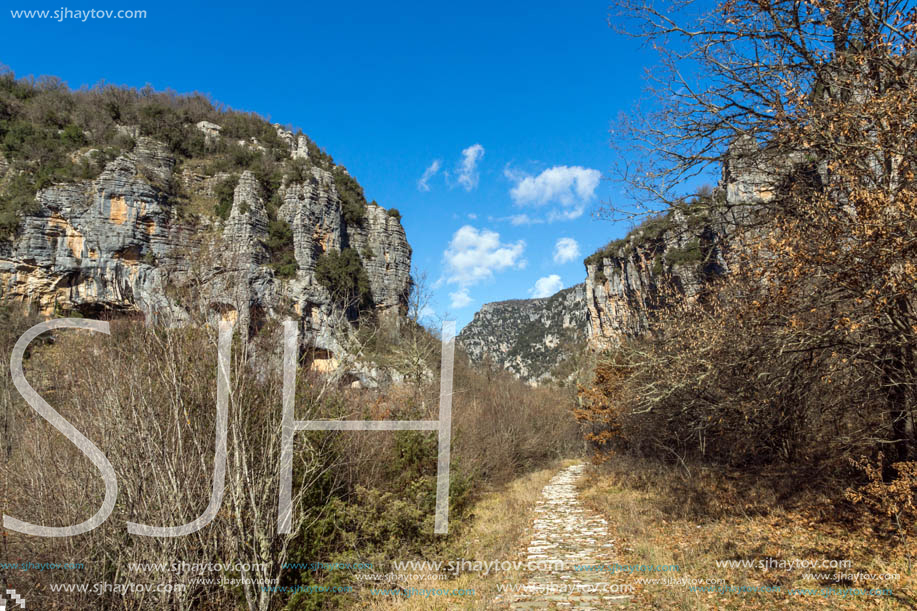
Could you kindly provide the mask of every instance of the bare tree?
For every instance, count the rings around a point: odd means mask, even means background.
[[[869,433],[878,445],[891,444],[899,461],[917,453],[917,374],[917,205],[917,60],[917,14],[907,1],[808,0],[803,2],[756,0],[725,0],[709,10],[690,0],[652,4],[623,0],[619,15],[640,24],[632,33],[650,42],[661,54],[661,66],[651,74],[652,110],[621,125],[616,143],[636,149],[638,163],[619,167],[621,176],[648,207],[678,205],[682,183],[692,177],[722,166],[732,191],[726,199],[710,198],[711,207],[742,208],[733,238],[733,269],[746,279],[738,293],[748,306],[744,315],[757,317],[769,338],[755,357],[763,370],[768,359],[801,354],[813,379],[782,378],[783,384],[810,384],[824,394],[841,371],[868,372],[857,379],[879,382],[874,388],[848,387],[849,398],[863,399],[884,414],[884,425]]]

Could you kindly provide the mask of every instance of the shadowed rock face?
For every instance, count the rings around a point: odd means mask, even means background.
[[[396,312],[404,307],[410,286],[411,249],[399,220],[377,205],[368,204],[362,222],[347,224],[342,214],[341,198],[331,172],[312,166],[305,180],[294,182],[285,177],[278,192],[282,203],[276,217],[289,223],[297,270],[293,277],[280,279],[270,267],[270,255],[266,245],[269,232],[262,187],[251,172],[243,172],[234,193],[231,212],[227,220],[181,216],[176,200],[176,189],[195,197],[213,197],[214,184],[226,175],[204,176],[188,170],[175,172],[176,160],[163,144],[141,136],[133,150],[108,163],[99,178],[42,189],[37,195],[38,212],[24,217],[13,239],[0,240],[0,299],[28,302],[47,315],[76,311],[84,314],[131,313],[177,325],[193,317],[188,292],[193,292],[208,318],[233,318],[249,329],[268,319],[299,319],[301,335],[310,346],[337,351],[336,338],[347,321],[342,309],[315,277],[316,262],[321,253],[350,247],[358,254],[369,279],[373,304],[379,313]],[[289,141],[291,158],[303,159],[306,145],[278,127],[278,133]],[[219,137],[217,128],[207,126],[213,138]]]
[[[587,317],[584,284],[579,284],[546,298],[504,301],[485,304],[458,336],[458,340],[473,362],[489,361],[531,384],[540,384],[562,376],[557,370],[585,340],[587,335]]]

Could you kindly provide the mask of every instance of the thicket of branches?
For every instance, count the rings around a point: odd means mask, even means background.
[[[679,182],[716,164],[743,171],[725,174],[726,188],[744,179],[746,190],[734,189],[720,211],[740,221],[729,239],[729,274],[694,303],[682,305],[657,322],[652,339],[625,345],[599,367],[595,385],[585,393],[581,417],[595,427],[593,440],[679,461],[699,459],[748,467],[809,467],[811,473],[849,476],[849,458],[885,455],[883,478],[902,484],[917,453],[917,152],[917,14],[908,2],[856,0],[729,0],[704,13],[692,2],[665,3],[665,7],[626,2],[621,9],[662,52],[662,68],[655,71],[656,111],[633,119],[622,132],[622,141],[643,146],[642,166],[625,168],[629,185],[657,203],[676,204],[675,190]],[[905,484],[917,493],[917,480]]]
[[[467,524],[469,503],[484,490],[580,449],[581,437],[569,411],[571,391],[532,389],[507,374],[475,370],[459,352],[455,368],[449,538],[433,535],[438,441],[432,432],[298,432],[295,439],[293,533],[279,534],[276,525],[280,475],[281,366],[282,331],[278,323],[266,323],[253,336],[234,337],[230,375],[226,493],[213,522],[190,536],[156,539],[128,534],[126,521],[165,526],[185,524],[200,516],[209,501],[213,468],[217,378],[217,330],[206,323],[211,314],[206,307],[190,310],[196,323],[178,328],[133,320],[111,321],[111,335],[66,329],[39,336],[25,357],[25,374],[36,391],[105,453],[118,475],[119,501],[106,523],[79,537],[49,539],[6,532],[0,540],[0,555],[7,561],[83,563],[81,571],[17,571],[0,568],[0,577],[37,608],[308,610],[335,607],[341,594],[276,592],[252,582],[222,585],[196,579],[273,579],[280,586],[353,585],[351,572],[284,569],[283,563],[367,562],[383,573],[392,559],[456,557],[447,548]],[[440,340],[414,320],[372,321],[347,341],[357,353],[340,363],[344,369],[357,365],[353,359],[372,359],[403,374],[403,383],[376,389],[352,388],[348,376],[310,373],[307,350],[297,379],[296,418],[431,420],[438,419]],[[58,526],[78,523],[96,512],[105,490],[98,471],[74,446],[33,412],[13,388],[8,367],[0,378],[0,496],[3,513],[37,524]],[[8,306],[0,309],[0,354],[7,363],[14,343],[37,319]],[[251,570],[214,572],[129,571],[129,563],[238,563],[250,564]],[[187,586],[181,592],[93,593],[93,583],[177,584]],[[50,583],[89,584],[89,592],[51,592]],[[412,311],[416,317],[423,305],[415,294]],[[206,302],[191,290],[185,299]]]

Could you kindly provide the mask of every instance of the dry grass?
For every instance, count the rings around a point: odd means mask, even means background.
[[[637,591],[633,604],[638,608],[675,609],[797,609],[804,608],[853,609],[917,609],[917,567],[910,566],[903,546],[895,546],[845,514],[849,510],[812,495],[788,500],[769,483],[756,478],[692,471],[691,476],[663,465],[653,465],[615,457],[604,465],[591,469],[580,485],[584,503],[606,515],[618,546],[621,565],[678,565],[679,572],[629,576]],[[688,585],[637,584],[637,576],[700,579],[722,579],[727,586],[780,586],[780,593],[737,593],[691,592]],[[845,569],[797,569],[719,568],[715,561],[772,558],[776,560],[814,560],[851,559],[852,567]],[[792,588],[850,589],[891,588],[892,596],[800,596],[787,593]],[[805,573],[835,573],[899,573],[900,579],[893,581],[850,580],[835,582],[802,579]]]
[[[280,546],[282,538],[273,536],[277,455],[282,381],[276,361],[261,362],[256,372],[251,355],[270,355],[279,343],[274,326],[266,326],[249,352],[237,341],[233,348],[229,429],[229,479],[221,513],[199,536],[164,539],[129,537],[123,524],[128,520],[154,524],[182,523],[199,515],[209,493],[216,383],[215,330],[203,328],[158,329],[127,320],[112,322],[110,336],[65,330],[36,340],[25,363],[26,376],[44,398],[110,457],[118,475],[120,499],[105,525],[82,537],[47,539],[7,533],[0,540],[0,559],[85,563],[79,583],[113,582],[127,574],[127,561],[199,561],[262,558],[279,572],[289,553],[290,562],[357,561],[383,565],[392,560],[508,560],[527,523],[526,515],[556,468],[535,472],[581,450],[583,443],[569,409],[574,397],[569,390],[532,389],[503,375],[477,372],[460,359],[455,374],[450,535],[444,538],[432,535],[437,457],[436,437],[429,433],[346,432],[297,436],[303,480],[293,488],[303,500],[293,514],[304,523],[300,533],[281,551],[250,545],[255,539]],[[101,504],[102,486],[98,473],[72,444],[40,420],[15,391],[7,371],[0,379],[0,499],[6,501],[4,511],[40,524],[71,524],[86,518]],[[298,378],[298,418],[431,419],[438,417],[438,380],[386,389],[353,389],[304,370]],[[202,599],[215,608],[242,608],[238,592],[215,585],[195,585],[187,600],[51,594],[48,587],[58,576],[38,571],[12,575],[10,584],[39,607],[136,609],[203,608]],[[474,574],[458,576],[448,587],[472,584],[477,594],[462,600],[360,598],[357,608],[373,605],[484,605],[490,581]],[[275,594],[271,608],[314,609],[351,601],[353,596]],[[8,357],[17,338],[36,321],[0,307],[0,352]],[[360,583],[343,573],[285,570],[281,585],[346,585]],[[445,585],[440,581],[412,586]]]
[[[190,198],[189,203],[186,209],[186,213],[190,215],[194,215],[205,218],[209,218],[214,216],[214,210],[219,202],[216,198],[209,197],[202,195],[195,195]]]
[[[472,507],[472,524],[463,532],[455,533],[456,538],[444,556],[446,560],[466,559],[472,561],[513,560],[517,558],[526,527],[531,523],[531,515],[544,487],[558,470],[570,463],[558,461],[550,467],[530,473],[486,494]],[[474,596],[446,596],[399,598],[388,596],[373,596],[367,587],[347,608],[383,611],[395,609],[409,611],[435,609],[450,609],[476,610],[493,608],[492,599],[497,593],[497,582],[521,581],[520,575],[513,572],[492,573],[485,576],[470,571],[448,581],[429,579],[412,583],[417,588],[474,589]]]

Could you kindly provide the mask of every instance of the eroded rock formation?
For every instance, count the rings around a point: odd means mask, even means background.
[[[613,241],[585,260],[586,276],[585,282],[545,299],[507,301],[485,304],[458,338],[473,361],[491,361],[533,384],[552,380],[551,372],[579,345],[588,345],[593,350],[604,350],[647,333],[655,313],[668,304],[697,298],[710,280],[728,271],[725,253],[737,228],[756,205],[773,197],[775,181],[782,179],[797,159],[771,159],[749,138],[743,138],[734,144],[724,165],[722,179],[716,188],[695,201],[646,221],[622,239]]]
[[[269,220],[263,186],[249,170],[240,173],[232,198],[231,210],[225,220],[206,214],[192,214],[195,201],[212,210],[217,185],[229,177],[229,173],[206,174],[188,164],[178,169],[176,158],[163,143],[139,136],[132,150],[107,163],[98,178],[43,188],[36,194],[37,210],[24,216],[14,236],[0,239],[0,299],[27,302],[48,315],[79,312],[87,316],[108,313],[133,314],[177,325],[190,318],[202,303],[212,317],[232,317],[250,330],[268,319],[297,318],[301,324],[301,337],[315,347],[335,352],[342,325],[348,324],[345,309],[316,278],[316,263],[323,253],[349,248],[356,252],[369,280],[372,305],[381,315],[404,308],[410,285],[411,250],[397,215],[392,215],[374,203],[366,204],[362,219],[349,223],[343,214],[340,186],[334,178],[344,170],[336,165],[330,170],[306,164],[306,176],[284,177],[274,199],[280,202],[275,218],[289,225],[295,270],[282,276],[273,268],[269,246]],[[277,127],[278,134],[289,146],[291,159],[308,160],[307,140]],[[209,140],[221,138],[218,124],[197,125]],[[0,160],[0,172],[6,171],[6,163]]]

